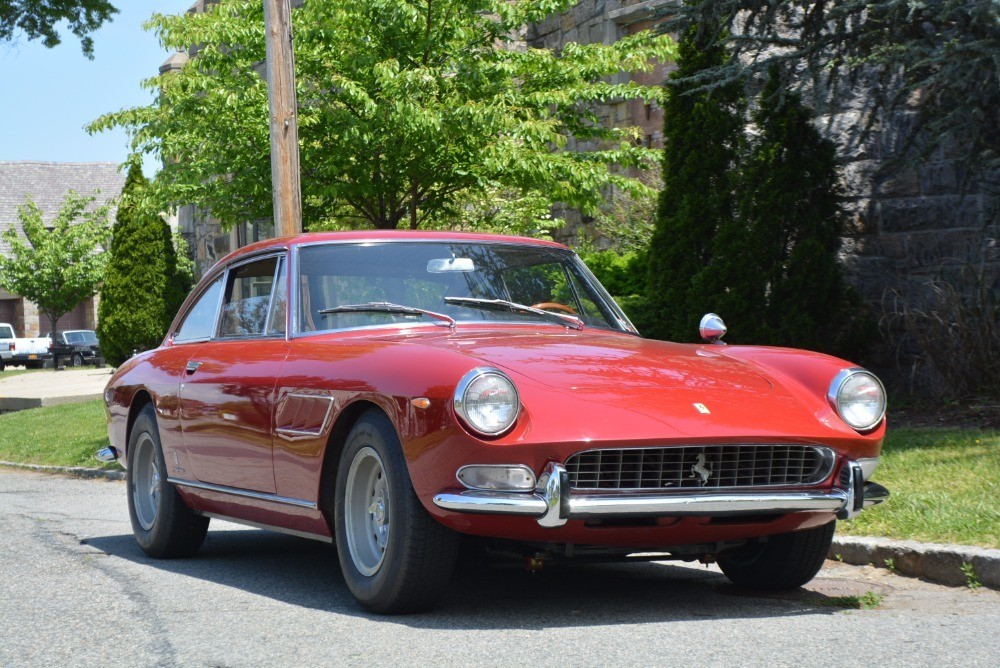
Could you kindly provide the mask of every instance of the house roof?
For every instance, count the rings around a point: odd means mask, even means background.
[[[125,174],[120,172],[117,163],[101,162],[67,163],[31,161],[0,161],[0,233],[14,226],[19,226],[18,209],[30,196],[41,210],[45,223],[53,221],[68,191],[72,190],[81,195],[96,195],[97,199],[91,209],[119,196],[125,181]],[[0,255],[9,252],[9,245],[0,238]]]

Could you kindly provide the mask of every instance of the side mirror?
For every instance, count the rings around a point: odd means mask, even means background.
[[[699,327],[699,331],[702,338],[709,343],[716,343],[720,345],[727,345],[720,339],[726,334],[727,329],[721,317],[714,313],[708,313],[702,317]]]

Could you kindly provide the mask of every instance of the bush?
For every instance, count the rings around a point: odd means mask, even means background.
[[[918,394],[945,393],[953,397],[981,394],[1000,397],[1000,335],[1000,299],[995,289],[991,289],[985,270],[966,266],[953,275],[932,278],[925,285],[925,295],[921,304],[907,299],[898,291],[891,290],[885,305],[886,316],[882,325],[890,330],[888,338],[897,339],[898,348],[906,349],[908,343],[916,343],[920,351],[911,371],[915,377],[926,364],[935,372],[943,387],[910,387],[911,392]]]
[[[695,339],[700,315],[713,308],[711,297],[703,293],[696,280],[711,261],[719,228],[732,222],[735,209],[733,175],[742,151],[745,119],[745,102],[742,84],[733,82],[710,91],[697,91],[695,86],[679,82],[709,68],[728,62],[729,56],[720,41],[725,33],[724,27],[707,25],[688,28],[679,43],[678,68],[667,83],[668,96],[664,108],[664,153],[662,175],[664,187],[660,198],[655,229],[649,250],[648,335],[657,338],[682,341]]]
[[[113,365],[118,366],[136,350],[141,351],[154,348],[160,344],[188,289],[185,279],[177,270],[177,256],[170,227],[158,216],[144,213],[142,209],[143,190],[149,185],[138,166],[134,163],[130,168],[117,214],[101,296],[97,331],[103,356]]]

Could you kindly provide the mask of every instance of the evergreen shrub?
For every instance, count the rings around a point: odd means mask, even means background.
[[[178,277],[176,253],[170,228],[158,215],[145,213],[142,204],[143,193],[148,184],[138,164],[133,164],[129,170],[117,213],[99,307],[97,331],[103,356],[110,364],[117,366],[130,357],[135,350],[142,351],[158,347],[187,291],[183,277]]]

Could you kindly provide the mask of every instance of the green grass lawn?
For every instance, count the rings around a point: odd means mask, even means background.
[[[4,371],[0,372],[0,380],[10,377],[24,374],[33,372],[38,370],[33,370],[21,368],[16,368],[7,366]]]
[[[117,464],[102,465],[93,455],[100,449],[107,446],[108,441],[103,403],[100,399],[86,402],[39,408],[0,414],[0,460],[22,463],[49,465],[118,468]]]
[[[1000,432],[963,429],[915,428],[891,430],[884,446],[881,463],[873,478],[890,489],[892,496],[886,503],[866,510],[854,520],[837,524],[840,534],[877,536],[935,542],[952,542],[1000,549]],[[0,460],[37,464],[99,467],[93,453],[108,444],[102,401],[34,409],[0,415]],[[107,468],[117,468],[117,464],[107,464]]]
[[[890,429],[882,453],[881,463],[872,478],[890,489],[891,497],[885,504],[865,510],[856,520],[838,523],[838,532],[842,534],[876,536],[932,542],[955,543],[1000,548],[1000,432],[965,429],[918,428]]]

